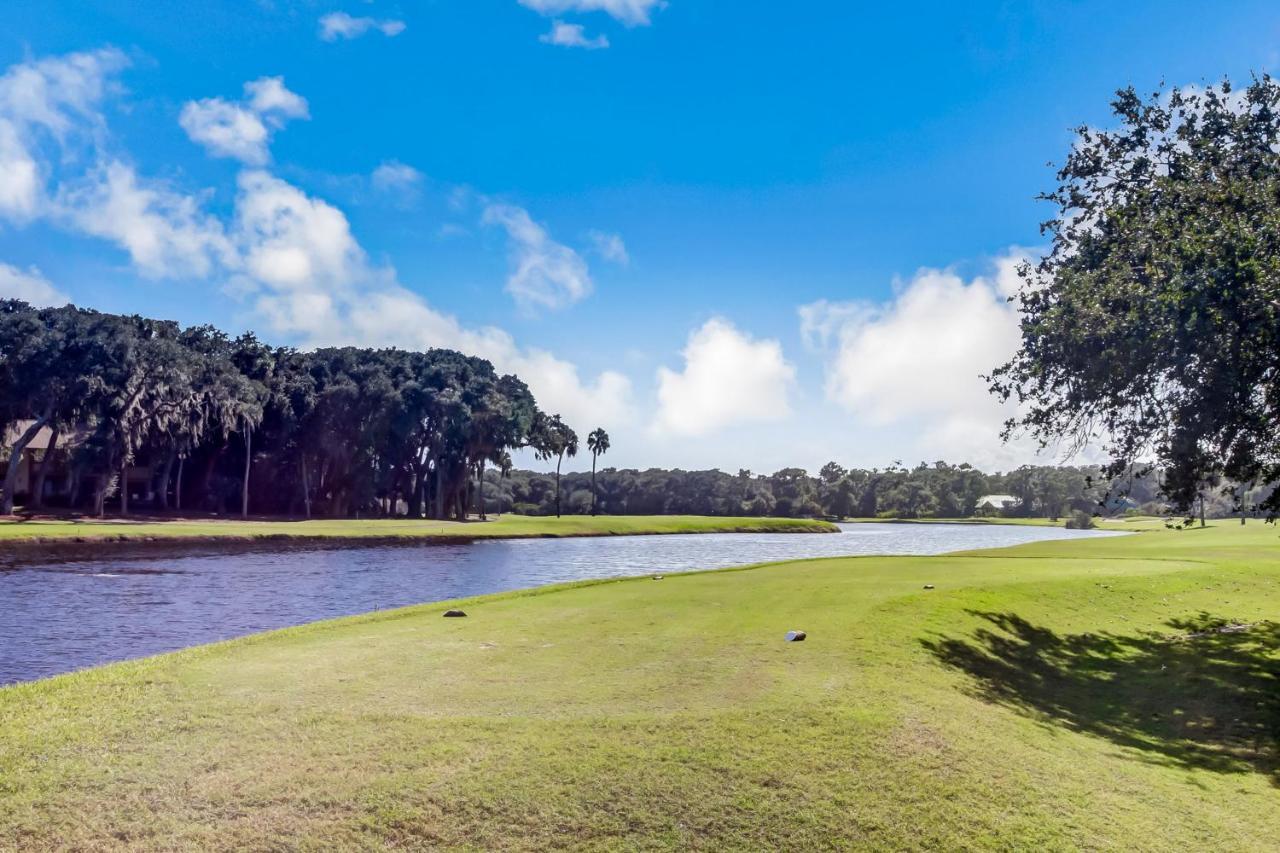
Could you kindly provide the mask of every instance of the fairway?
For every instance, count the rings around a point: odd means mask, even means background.
[[[508,538],[740,532],[834,532],[838,528],[827,522],[808,519],[688,516],[525,516],[508,514],[483,523],[416,519],[241,520],[199,519],[0,519],[0,541],[35,543],[168,540],[172,541],[337,540],[391,540]]]
[[[1169,531],[1154,525],[1132,537],[1037,544],[978,554],[830,559],[653,579],[604,582],[463,601],[466,619],[441,619],[445,605],[429,605],[298,628],[0,690],[0,846],[170,849],[340,847],[824,849],[853,846],[888,849],[1273,849],[1280,827],[1276,742],[1280,715],[1280,627],[1280,530],[1228,521],[1203,530]],[[789,628],[809,632],[804,643],[783,643]]]

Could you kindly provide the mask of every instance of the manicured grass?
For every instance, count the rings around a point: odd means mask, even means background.
[[[700,574],[590,584],[462,601],[467,619],[442,619],[439,604],[308,626],[0,690],[0,843],[20,847],[184,849],[400,848],[543,849],[548,847],[722,849],[1273,849],[1279,836],[1280,630],[1272,621],[1280,611],[1280,532],[1270,525],[1221,522],[1201,531],[1150,530],[1131,537],[1048,543],[944,557],[829,559]],[[793,627],[810,634],[803,644],[781,641]]]
[[[826,522],[803,519],[685,516],[596,516],[531,517],[507,514],[486,522],[465,522],[397,519],[282,521],[198,520],[0,519],[0,541],[114,540],[177,539],[199,540],[293,538],[334,539],[501,538],[721,532],[831,532],[837,528]]]

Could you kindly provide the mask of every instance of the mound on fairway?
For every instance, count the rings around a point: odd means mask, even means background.
[[[466,600],[467,619],[441,619],[447,605],[434,605],[309,626],[0,690],[0,845],[23,847],[206,849],[235,847],[726,848],[1273,849],[1279,835],[1280,628],[1280,536],[1272,526],[1224,523],[1206,530],[1154,531],[1117,539],[1043,543],[1000,551],[939,557],[831,559]],[[783,642],[791,629],[808,631],[805,643]]]

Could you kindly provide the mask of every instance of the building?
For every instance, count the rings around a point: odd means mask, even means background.
[[[994,514],[1015,509],[1021,505],[1021,500],[1015,496],[1006,494],[993,494],[980,497],[976,504],[976,513],[985,515]]]
[[[72,464],[73,451],[87,440],[87,432],[82,429],[60,434],[45,474],[44,487],[44,501],[57,505],[69,505],[81,481]],[[30,503],[42,463],[53,440],[53,430],[48,427],[42,427],[24,449],[18,468],[14,491],[19,503]],[[25,420],[16,422],[5,431],[0,446],[0,457],[7,466],[13,447],[34,421]]]

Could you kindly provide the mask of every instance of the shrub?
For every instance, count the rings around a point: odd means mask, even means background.
[[[1082,510],[1074,510],[1065,523],[1065,527],[1071,529],[1087,530],[1095,528],[1095,522],[1093,516],[1087,512]]]

